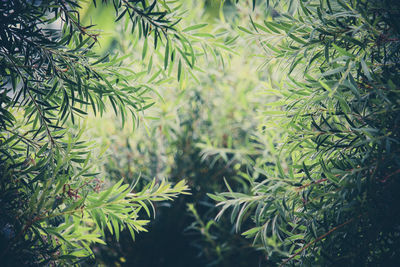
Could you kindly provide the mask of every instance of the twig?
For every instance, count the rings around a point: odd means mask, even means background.
[[[37,110],[42,122],[42,125],[44,125],[46,130],[47,135],[51,143],[51,147],[52,146],[56,145],[56,143],[51,134],[51,132],[47,123],[45,119],[45,117],[40,108],[38,104],[32,95],[28,87],[27,88],[27,92],[29,96]]]
[[[380,180],[380,182],[385,183],[388,179],[389,178],[395,175],[400,173],[400,169],[396,170],[395,172],[391,173],[383,178],[383,179]]]
[[[151,16],[150,16],[141,10],[137,8],[130,3],[126,0],[123,0],[123,3],[135,13],[139,16],[147,20],[147,22],[154,26],[155,27],[161,29],[161,30],[166,37],[167,35],[168,26],[163,25],[159,23],[158,23],[151,18]],[[129,11],[128,13],[130,13]]]
[[[354,221],[355,218],[352,218],[347,221],[333,228],[326,233],[320,236],[311,242],[310,242],[303,247],[302,249],[291,256],[283,261],[279,266],[280,267],[284,266],[286,264],[295,257],[301,253],[309,247],[315,243],[320,241],[333,232],[339,229],[353,221]],[[356,218],[358,218],[362,215],[360,215]]]
[[[322,183],[323,182],[328,180],[325,178],[315,181],[312,182],[298,187],[295,189],[298,190],[298,191],[307,187],[311,185],[316,184]]]

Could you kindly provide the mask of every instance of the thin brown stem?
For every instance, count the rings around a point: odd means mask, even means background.
[[[281,267],[287,264],[288,262],[301,253],[315,243],[320,241],[333,232],[341,228],[355,220],[355,218],[351,218],[345,222],[329,230],[329,231],[312,241],[307,244],[300,250],[283,261],[279,266],[280,267]],[[361,216],[361,215],[357,217],[357,218]]]

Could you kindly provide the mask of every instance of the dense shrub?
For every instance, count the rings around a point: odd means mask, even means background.
[[[173,186],[160,180],[151,182],[139,192],[119,179],[112,186],[101,172],[101,149],[93,142],[84,141],[82,136],[88,137],[82,124],[88,114],[103,115],[109,105],[123,122],[137,119],[139,113],[153,104],[149,93],[155,84],[150,81],[152,76],[145,75],[146,85],[140,84],[144,74],[132,70],[126,56],[111,55],[100,56],[93,52],[100,34],[91,27],[81,23],[79,1],[67,0],[26,1],[14,0],[0,2],[0,96],[0,200],[2,204],[0,223],[1,258],[3,265],[35,265],[72,263],[92,255],[89,245],[93,243],[102,243],[106,229],[118,239],[120,230],[127,229],[133,237],[135,231],[144,231],[143,226],[149,221],[139,219],[139,213],[142,209],[148,211],[152,201],[168,200],[185,191],[187,187],[183,181]],[[109,4],[117,21],[122,20],[135,38],[143,43],[140,55],[145,55],[148,47],[163,51],[161,56],[163,69],[178,70],[174,74],[182,81],[188,70],[194,67],[196,59],[189,31],[197,30],[196,24],[179,31],[177,25],[181,17],[179,6],[156,2],[115,0],[96,3],[103,6]],[[151,62],[141,59],[146,71],[151,68]],[[202,38],[196,36],[197,43]]]
[[[280,157],[273,168],[265,167],[267,178],[250,180],[251,194],[244,195],[232,192],[222,193],[214,197],[224,209],[231,207],[249,212],[232,213],[240,220],[241,216],[252,216],[255,225],[243,234],[264,245],[270,256],[270,261],[283,264],[333,266],[396,266],[399,262],[400,209],[398,192],[400,184],[398,153],[399,145],[399,53],[399,23],[400,7],[398,1],[350,1],[332,0],[328,1],[289,1],[268,6],[267,13],[273,16],[261,21],[254,16],[245,32],[252,35],[268,53],[267,58],[278,59],[281,67],[285,67],[289,76],[280,86],[273,85],[268,90],[281,98],[265,113],[268,117],[266,126],[280,124],[287,131],[279,147]]]

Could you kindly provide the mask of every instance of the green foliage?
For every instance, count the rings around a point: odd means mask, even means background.
[[[251,194],[246,194],[230,191],[212,196],[222,208],[221,213],[232,207],[236,223],[240,226],[241,219],[249,214],[253,217],[254,227],[243,233],[257,244],[262,244],[267,251],[271,262],[298,265],[394,266],[398,261],[399,211],[399,163],[397,158],[399,141],[398,123],[399,117],[399,46],[399,25],[397,17],[400,9],[397,1],[328,1],[301,1],[275,2],[267,7],[267,13],[263,20],[253,17],[248,28],[239,28],[246,34],[250,34],[266,51],[267,64],[277,63],[278,67],[286,69],[289,78],[280,84],[271,82],[268,92],[279,97],[279,102],[270,103],[270,108],[265,113],[267,117],[265,131],[278,124],[285,130],[279,150],[279,157],[273,167],[264,166],[265,179],[250,178]]]
[[[256,113],[248,111],[249,105],[254,108],[263,102],[250,104],[249,100],[254,93],[252,81],[235,90],[222,82],[218,83],[218,90],[211,90],[209,86],[213,84],[215,80],[228,81],[231,75],[228,71],[210,78],[204,75],[198,76],[202,84],[199,88],[188,88],[184,93],[172,88],[164,94],[169,94],[169,100],[148,111],[153,111],[158,119],[149,123],[150,134],[143,129],[139,129],[133,134],[128,135],[125,143],[117,140],[110,144],[111,155],[105,167],[108,174],[115,179],[119,177],[135,177],[140,173],[143,182],[154,177],[177,183],[181,177],[185,177],[192,190],[191,195],[180,198],[171,206],[161,203],[155,206],[159,216],[150,226],[150,233],[138,237],[135,244],[126,239],[119,244],[114,244],[113,249],[126,259],[126,264],[152,266],[174,265],[179,266],[203,266],[207,264],[222,266],[247,266],[250,262],[256,264],[262,259],[262,254],[253,249],[248,241],[239,235],[233,233],[229,218],[218,223],[213,220],[217,212],[211,200],[205,195],[209,192],[221,191],[225,187],[224,178],[237,190],[247,190],[240,177],[240,172],[245,170],[246,161],[252,162],[261,152],[255,150],[247,151],[251,144],[251,129],[256,121],[250,115]],[[108,255],[101,258],[103,264],[110,265],[119,260],[119,256]],[[231,95],[242,99],[241,107],[230,101],[223,102]],[[107,255],[109,247],[98,246],[96,249]],[[154,242],[156,237],[158,241],[155,246]],[[149,256],[156,253],[157,257]],[[228,79],[220,79],[221,76]]]
[[[161,181],[151,183],[137,192],[133,192],[134,188],[120,182],[106,187],[102,186],[107,182],[101,174],[101,152],[95,142],[83,141],[84,129],[81,118],[85,118],[90,113],[103,115],[108,105],[125,121],[130,113],[135,120],[139,113],[151,105],[151,98],[145,95],[153,88],[135,83],[139,75],[128,68],[125,57],[96,55],[93,50],[99,35],[91,26],[84,26],[80,19],[80,7],[77,1],[50,1],[2,1],[0,5],[1,20],[0,29],[1,40],[0,49],[1,74],[0,101],[0,187],[2,207],[0,223],[1,235],[2,265],[35,265],[72,263],[92,255],[89,245],[94,242],[103,243],[101,239],[106,229],[118,237],[121,230],[128,229],[133,237],[135,231],[143,231],[146,220],[139,219],[139,212],[143,209],[150,215],[149,208],[154,201],[168,200],[189,189],[183,181],[174,186]],[[179,41],[177,46],[186,58],[191,45],[189,41],[179,39],[182,34],[174,28],[179,19],[174,18],[178,8],[171,9],[164,3],[155,1],[149,5],[146,1],[102,1],[102,4],[112,3],[117,21],[125,16],[133,31],[138,31],[139,37],[148,40],[151,35],[156,48],[160,42],[170,43],[171,47]],[[170,58],[166,52],[163,64],[169,64]],[[194,67],[194,56],[191,52],[190,67]]]
[[[16,0],[0,2],[0,204],[0,244],[2,265],[66,265],[95,262],[107,265],[128,264],[158,266],[275,266],[279,265],[330,266],[397,266],[400,245],[399,172],[399,104],[400,6],[397,0],[181,1],[107,0],[97,1],[51,0]],[[187,192],[189,185],[193,194],[179,197],[172,205],[169,200]],[[135,232],[152,230],[136,237],[136,242],[132,243]],[[158,216],[152,223],[148,219],[157,212]]]
[[[133,134],[125,131],[121,133],[117,122],[113,127],[113,133],[108,129],[104,129],[100,122],[94,123],[99,135],[105,134],[110,151],[105,169],[109,177],[116,179],[124,176],[128,181],[140,174],[144,182],[155,177],[177,183],[183,176],[191,188],[191,195],[180,198],[172,204],[158,203],[155,207],[159,216],[149,227],[149,233],[140,235],[134,243],[127,239],[121,239],[120,243],[114,242],[112,246],[97,246],[93,249],[99,255],[98,260],[101,264],[110,265],[121,263],[120,256],[125,260],[127,265],[150,266],[244,266],[261,264],[264,260],[263,253],[252,247],[251,242],[240,236],[230,224],[231,219],[227,217],[215,223],[214,218],[218,212],[207,193],[222,191],[225,187],[225,179],[234,190],[248,192],[248,187],[243,181],[243,177],[254,171],[252,166],[266,154],[264,143],[255,140],[260,112],[269,96],[264,96],[260,90],[258,74],[250,77],[246,73],[256,71],[257,65],[251,57],[252,50],[240,50],[243,54],[239,56],[232,55],[224,69],[219,66],[213,66],[207,59],[198,61],[197,66],[208,71],[197,75],[198,84],[189,83],[184,92],[173,84],[160,93],[164,101],[145,111],[144,116],[147,120],[147,128],[138,128]],[[238,51],[245,44],[244,40],[236,38],[231,44]]]

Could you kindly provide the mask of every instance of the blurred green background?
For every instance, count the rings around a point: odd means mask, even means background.
[[[154,177],[174,182],[186,179],[191,187],[191,196],[182,196],[174,202],[162,203],[155,207],[156,215],[149,228],[149,232],[139,234],[133,242],[128,234],[122,234],[119,243],[108,234],[108,244],[95,246],[96,262],[88,261],[87,265],[98,264],[112,266],[265,266],[266,258],[261,248],[253,247],[251,242],[236,232],[229,216],[224,216],[218,221],[213,221],[218,212],[213,200],[206,194],[224,191],[228,184],[235,192],[249,192],[246,176],[254,176],[256,166],[266,161],[270,152],[267,148],[273,146],[273,137],[259,136],[264,104],[274,99],[262,92],[263,83],[269,82],[265,75],[271,78],[272,73],[259,73],[256,68],[264,62],[257,54],[262,53],[257,45],[249,47],[244,39],[235,32],[227,21],[240,19],[230,1],[223,6],[220,1],[181,1],[187,10],[184,16],[190,17],[192,22],[205,22],[209,25],[201,30],[202,34],[212,34],[226,40],[230,47],[235,47],[235,53],[228,52],[224,56],[227,60],[215,60],[218,56],[201,57],[194,76],[179,82],[166,75],[162,77],[163,81],[156,95],[157,103],[142,114],[139,128],[132,130],[131,123],[123,128],[112,111],[99,118],[92,117],[86,122],[90,130],[87,134],[93,138],[98,138],[109,147],[104,168],[107,178],[118,181],[122,176],[128,184],[140,177],[139,185],[143,186]],[[83,6],[81,14],[84,24],[94,24],[102,30],[97,51],[103,53],[130,55],[130,60],[138,64],[151,60],[153,67],[163,63],[150,53],[142,54],[144,43],[125,33],[123,23],[115,23],[112,16],[113,6],[95,8],[92,3]],[[142,77],[150,77],[158,70],[154,67]]]

